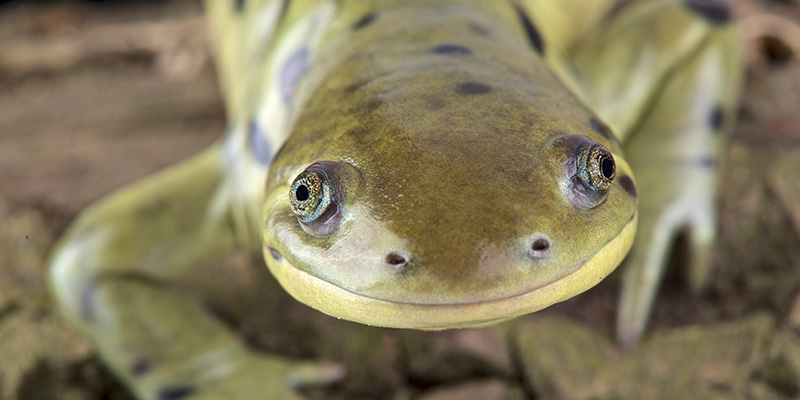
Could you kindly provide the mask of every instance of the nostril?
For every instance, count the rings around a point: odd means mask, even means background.
[[[531,247],[533,251],[543,251],[548,249],[550,245],[548,240],[546,239],[541,238],[534,241]]]
[[[537,237],[532,243],[529,249],[529,256],[534,259],[539,259],[544,258],[547,254],[551,246],[549,239],[545,237]]]
[[[386,255],[385,259],[385,263],[397,269],[400,269],[406,266],[408,262],[408,258],[404,255],[400,253],[396,252],[391,252]]]

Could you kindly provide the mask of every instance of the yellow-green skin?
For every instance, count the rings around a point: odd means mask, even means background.
[[[263,252],[267,265],[284,288],[298,300],[332,316],[372,325],[404,328],[437,329],[485,325],[533,312],[586,291],[618,267],[637,239],[627,262],[617,333],[623,342],[634,342],[643,330],[673,237],[685,229],[689,235],[691,284],[700,289],[708,274],[715,219],[713,207],[721,132],[731,127],[741,76],[737,36],[726,9],[710,0],[644,0],[629,2],[606,0],[367,0],[208,1],[207,6],[231,126],[225,139],[198,156],[115,193],[86,210],[62,239],[52,258],[52,277],[55,293],[69,315],[91,336],[106,361],[141,399],[300,398],[289,386],[337,379],[343,373],[337,366],[300,364],[253,351],[190,296],[172,288],[218,256],[243,248]],[[290,206],[290,186],[308,166],[323,166],[336,192],[337,220],[322,232],[299,221]],[[578,149],[586,144],[599,143],[612,153],[617,169],[607,193],[600,195],[580,188]]]

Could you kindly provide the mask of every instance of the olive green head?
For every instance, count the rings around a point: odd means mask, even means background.
[[[267,181],[263,239],[268,266],[284,287],[299,300],[333,316],[373,325],[429,329],[481,325],[535,311],[573,296],[595,285],[621,262],[633,240],[637,204],[632,176],[614,137],[543,68],[532,68],[530,73],[496,73],[499,64],[491,59],[455,57],[444,59],[434,53],[405,57],[397,67],[369,67],[380,72],[368,77],[342,70],[326,71],[332,78],[320,84],[297,118],[291,136],[275,158]]]

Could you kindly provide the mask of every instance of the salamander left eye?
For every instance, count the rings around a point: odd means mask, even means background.
[[[320,171],[306,170],[296,177],[291,186],[290,193],[290,208],[300,221],[304,223],[310,223],[318,219],[330,207],[332,200],[333,190],[324,173]]]
[[[587,188],[597,192],[604,193],[608,191],[615,177],[616,165],[613,156],[603,145],[596,143],[586,143],[579,149],[577,163],[577,175],[583,185]]]

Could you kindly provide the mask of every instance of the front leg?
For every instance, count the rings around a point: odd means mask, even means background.
[[[240,247],[234,238],[245,236],[248,228],[235,223],[236,218],[226,195],[218,147],[214,147],[186,162],[113,194],[85,211],[58,244],[52,260],[51,280],[57,297],[68,314],[90,337],[97,346],[103,359],[120,379],[141,399],[221,399],[225,398],[298,399],[291,387],[307,382],[325,382],[341,376],[341,368],[331,364],[314,366],[254,352],[247,348],[240,338],[212,316],[197,297],[179,289],[181,280],[192,274],[203,274],[202,266]]]
[[[627,160],[636,174],[639,203],[639,226],[635,243],[625,263],[617,325],[618,340],[625,345],[636,342],[644,330],[676,237],[685,232],[688,239],[688,256],[685,260],[690,285],[696,292],[704,288],[710,274],[712,248],[716,229],[716,196],[724,132],[732,128],[742,78],[739,42],[735,27],[727,18],[727,10],[709,0],[688,1],[661,1],[659,6],[647,5],[653,9],[641,12],[639,21],[630,22],[628,28],[636,33],[638,27],[650,27],[638,33],[653,32],[650,46],[658,48],[660,42],[667,41],[662,47],[682,50],[669,55],[675,58],[666,66],[654,65],[654,69],[663,69],[663,81],[653,83],[658,86],[657,95],[646,103],[641,118],[630,123],[631,128],[625,148]]]
[[[690,282],[694,289],[701,289],[707,280],[715,228],[715,200],[720,149],[724,131],[730,128],[734,119],[742,72],[738,36],[729,11],[718,0],[663,0],[599,1],[582,14],[582,1],[568,0],[542,8],[550,13],[540,21],[546,43],[554,44],[545,56],[566,85],[585,101],[624,143],[625,157],[634,172],[637,183],[628,187],[639,197],[639,226],[634,245],[623,267],[625,271],[617,326],[619,340],[625,344],[637,341],[644,329],[675,238],[684,231],[688,233]],[[564,35],[551,21],[572,19],[581,27],[576,35]]]

